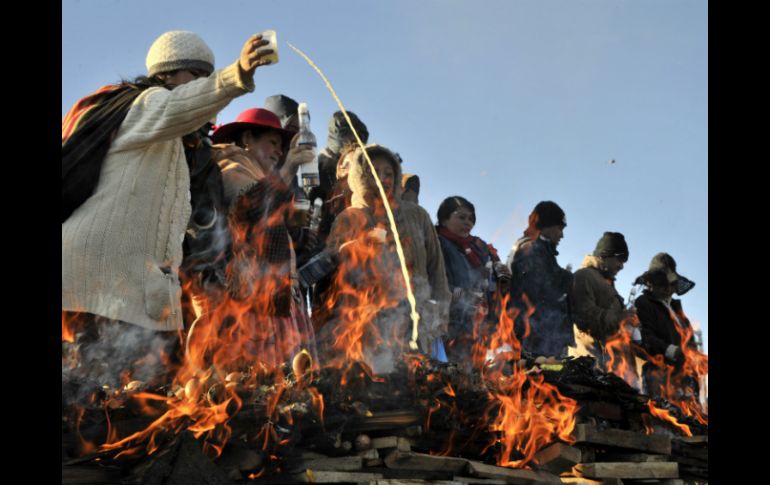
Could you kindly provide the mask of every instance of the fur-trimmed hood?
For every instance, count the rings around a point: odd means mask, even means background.
[[[580,268],[588,268],[590,267],[602,271],[602,267],[600,259],[598,257],[591,255],[586,255],[583,260],[581,264]]]
[[[352,153],[353,160],[351,163],[348,175],[348,184],[352,193],[352,201],[351,206],[357,208],[366,208],[371,206],[371,202],[376,198],[380,197],[367,161],[362,149],[360,147]],[[386,147],[376,144],[370,144],[365,147],[370,158],[381,156],[385,156],[390,162],[394,170],[393,197],[394,201],[399,201],[402,193],[401,181],[402,177],[401,162],[400,157]],[[375,187],[374,192],[371,192],[371,187]]]

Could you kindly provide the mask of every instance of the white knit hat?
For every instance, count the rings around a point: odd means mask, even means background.
[[[187,31],[171,31],[163,34],[155,40],[148,52],[146,59],[146,66],[150,77],[160,73],[183,69],[199,69],[211,73],[214,69],[214,56],[212,51],[197,34]]]

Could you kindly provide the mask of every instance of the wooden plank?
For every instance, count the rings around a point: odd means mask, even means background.
[[[465,485],[461,482],[446,480],[432,480],[410,479],[379,479],[369,481],[367,485]]]
[[[600,460],[604,462],[632,462],[636,463],[651,462],[662,462],[673,461],[673,459],[666,455],[649,454],[639,453],[630,453],[608,452],[610,453],[605,453],[600,456]]]
[[[414,440],[407,438],[395,436],[385,436],[387,437],[372,438],[372,448],[377,449],[396,448],[402,451],[411,451],[412,446],[414,446]]]
[[[375,449],[390,448],[396,448],[398,441],[398,436],[387,436],[385,437],[381,437],[373,438],[371,447]]]
[[[425,471],[438,471],[454,473],[458,473],[466,469],[468,461],[460,458],[450,457],[436,456],[412,452],[405,452],[395,449],[384,459],[386,467],[394,469],[420,470]]]
[[[367,482],[383,478],[383,474],[373,473],[349,472],[325,471],[320,471],[306,470],[305,472],[292,475],[294,480],[298,483],[351,483]]]
[[[363,465],[363,458],[360,456],[345,456],[341,457],[327,458],[322,459],[308,460],[304,461],[302,467],[314,471],[318,470],[327,471],[353,471],[360,470]]]
[[[645,479],[635,480],[632,479],[624,481],[624,485],[642,485],[646,484],[665,485],[684,485],[684,480],[680,479],[675,479],[655,480],[656,479],[643,480]]]
[[[356,454],[361,457],[364,461],[369,460],[375,460],[379,458],[379,453],[377,449],[372,448],[367,450],[357,452]]]
[[[422,419],[419,413],[411,411],[393,411],[389,412],[381,412],[374,416],[362,418],[359,424],[352,426],[359,431],[380,430],[390,430],[394,428],[405,427],[409,427],[419,423]]]
[[[675,441],[679,441],[690,444],[702,444],[700,443],[707,444],[708,442],[708,435],[696,435],[698,436],[686,437],[676,437],[672,439]]]
[[[606,429],[600,430],[593,426],[582,424],[575,426],[574,435],[578,443],[590,443],[638,450],[667,455],[671,454],[671,438],[661,435],[647,435],[630,431],[615,429]]]
[[[546,472],[538,472],[530,470],[501,467],[486,464],[474,461],[468,461],[468,474],[481,477],[501,479],[505,480],[509,483],[517,485],[545,484],[550,483],[561,483],[558,477]]]
[[[453,480],[459,482],[463,484],[472,485],[506,485],[507,483],[505,480],[499,479],[482,478],[476,477],[454,476]]]
[[[555,443],[537,452],[533,458],[533,464],[542,469],[558,474],[571,469],[575,465],[582,462],[582,454],[580,449],[561,443]]]
[[[576,465],[574,470],[582,476],[593,478],[614,478],[631,479],[654,478],[678,478],[678,464],[674,462],[625,463],[619,463],[597,462],[598,463],[582,464]]]
[[[624,485],[623,481],[619,479],[606,479],[599,481],[583,477],[560,477],[562,483],[581,485]]]
[[[694,458],[706,461],[708,460],[708,446],[691,445],[682,442],[672,441],[672,451],[671,455],[676,457],[683,456]]]
[[[319,453],[311,451],[301,451],[301,456],[303,460],[309,460],[322,459],[329,458],[329,456]]]
[[[698,467],[704,467],[704,468],[708,466],[708,460],[683,456],[677,456],[675,455],[670,458],[670,461],[674,461],[680,464],[684,465],[688,465]]]

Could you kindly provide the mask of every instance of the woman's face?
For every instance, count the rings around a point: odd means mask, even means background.
[[[208,77],[207,73],[203,71],[194,69],[189,70],[185,69],[181,69],[157,75],[170,90],[180,85],[184,84],[202,77]]]
[[[273,169],[280,161],[282,154],[282,138],[278,131],[273,130],[269,130],[255,137],[251,131],[246,131],[243,136],[243,142],[245,147],[256,159],[262,169],[269,171]]]
[[[377,157],[372,160],[373,165],[386,193],[389,198],[393,196],[394,181],[395,177],[394,171],[391,165],[387,159],[383,157]]]
[[[676,288],[676,284],[666,284],[662,286],[657,286],[650,283],[649,288],[651,293],[654,298],[662,300],[667,300],[671,298],[675,292]]]
[[[473,214],[467,207],[459,207],[458,209],[451,213],[448,219],[443,224],[449,231],[461,237],[468,237],[475,224]]]
[[[652,282],[648,283],[648,287],[653,297],[662,300],[668,300],[673,296],[677,288],[677,280],[675,275],[671,274],[664,278],[659,278],[663,281],[658,281],[656,285]]]

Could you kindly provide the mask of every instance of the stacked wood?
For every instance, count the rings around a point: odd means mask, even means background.
[[[647,399],[616,376],[597,371],[590,360],[574,359],[543,371],[536,367],[526,370],[542,374],[565,395],[578,401],[580,408],[571,444],[556,440],[543,446],[524,469],[496,466],[500,454],[499,433],[491,431],[489,392],[478,370],[466,375],[452,365],[425,359],[419,366],[400,365],[393,374],[375,378],[359,363],[347,369],[324,369],[302,387],[289,374],[281,388],[265,386],[239,391],[243,402],[240,412],[230,420],[231,438],[219,457],[206,456],[189,433],[168,436],[158,452],[127,464],[126,458],[114,459],[115,453],[72,459],[80,439],[72,430],[65,436],[69,452],[62,455],[67,483],[113,483],[118,469],[122,482],[131,483],[186,484],[284,483],[459,484],[524,484],[547,483],[621,484],[652,483],[676,485],[707,479],[708,441],[704,435],[687,439],[664,427],[649,436],[642,418],[648,413]],[[120,408],[110,416],[124,430],[139,430],[147,418]],[[90,413],[80,429],[98,443],[104,411]],[[313,387],[324,399],[323,421],[318,417],[306,387]],[[279,394],[280,401],[271,414],[265,402]],[[524,458],[514,452],[510,460]],[[347,385],[339,385],[344,376]]]

